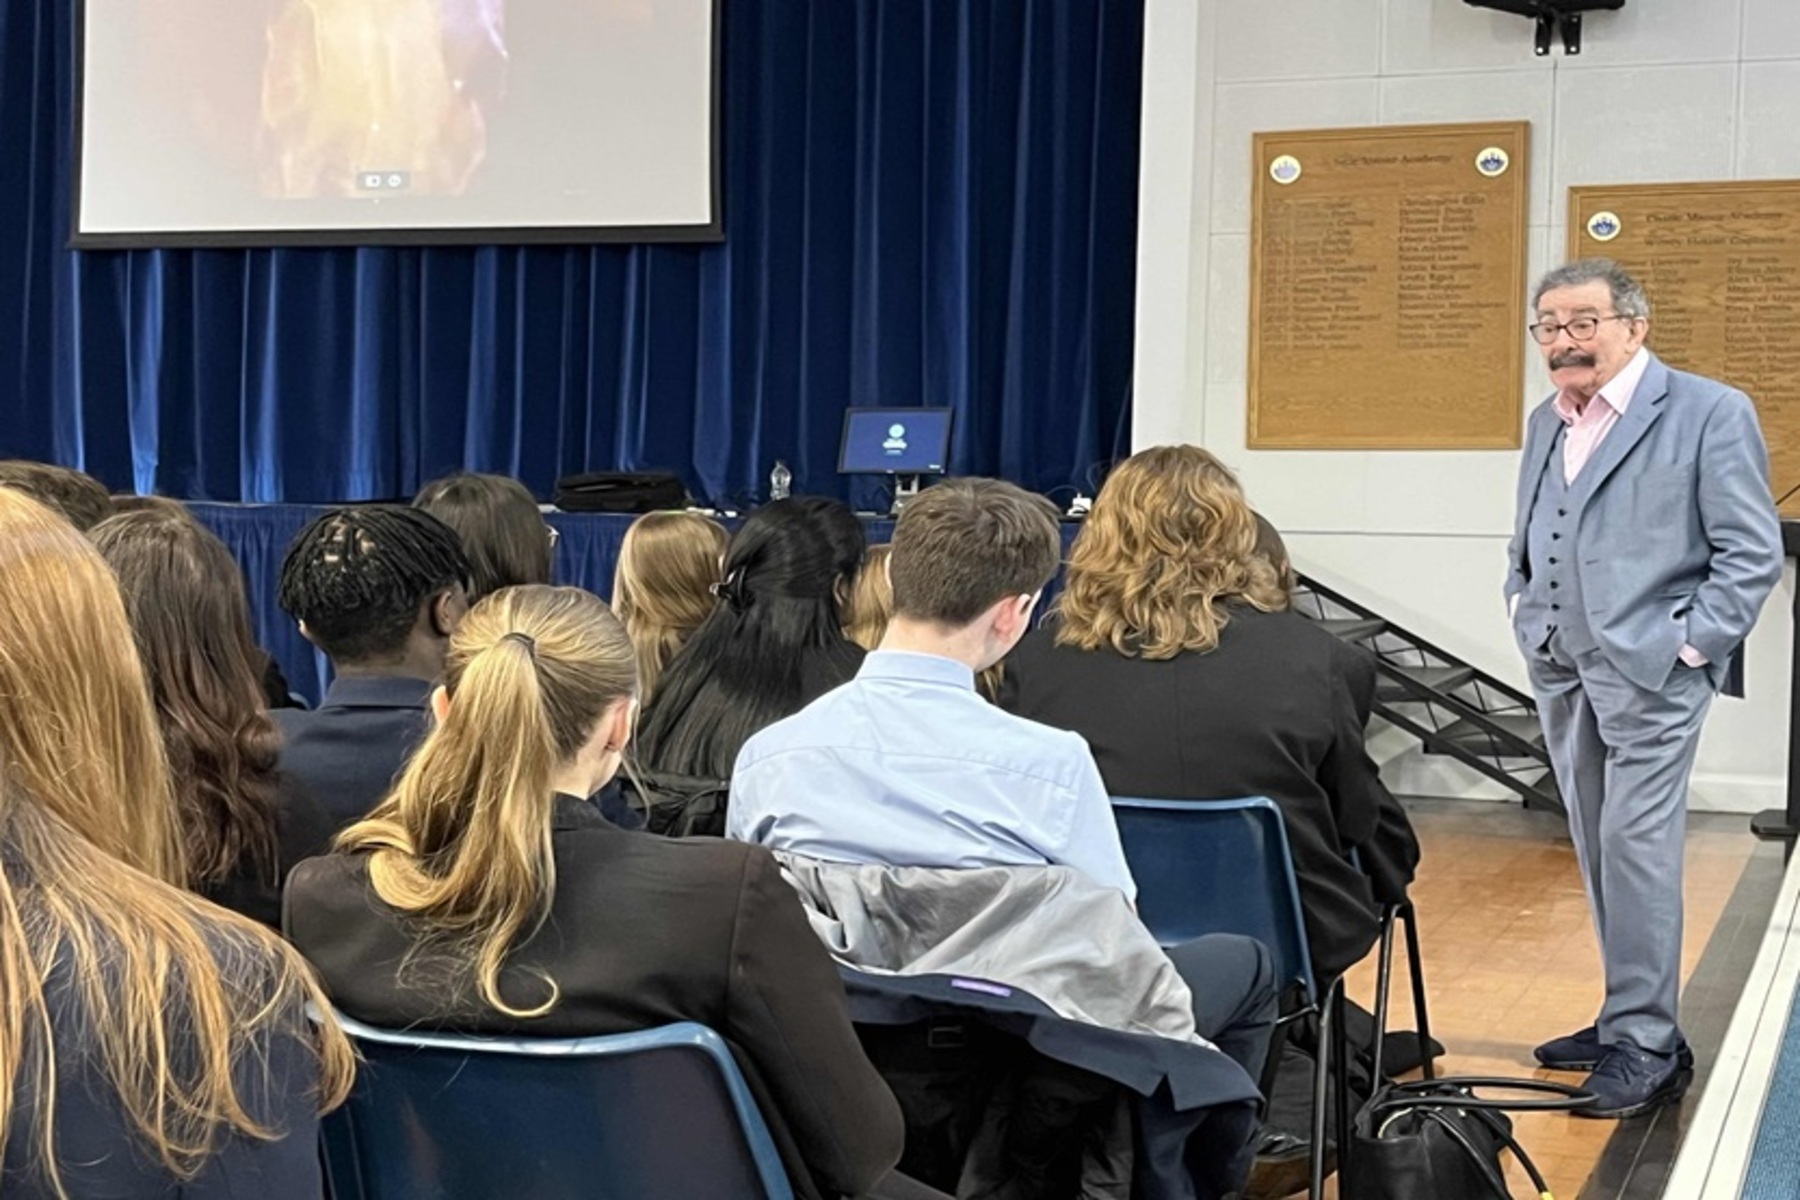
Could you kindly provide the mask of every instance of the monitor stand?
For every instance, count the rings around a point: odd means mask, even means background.
[[[897,519],[905,504],[917,496],[920,490],[920,476],[916,474],[896,475],[895,477],[890,516]]]

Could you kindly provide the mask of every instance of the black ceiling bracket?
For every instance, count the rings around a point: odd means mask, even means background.
[[[1534,49],[1538,57],[1549,57],[1557,40],[1557,29],[1560,24],[1561,41],[1565,55],[1573,56],[1582,53],[1582,33],[1585,13],[1592,11],[1617,11],[1625,7],[1629,0],[1462,0],[1468,6],[1515,14],[1532,20],[1535,26]]]
[[[1572,56],[1581,54],[1581,38],[1583,18],[1581,12],[1565,12],[1561,18],[1561,30],[1565,56]]]

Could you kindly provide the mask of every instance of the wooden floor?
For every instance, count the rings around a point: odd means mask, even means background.
[[[1414,890],[1434,1034],[1448,1049],[1441,1071],[1452,1074],[1535,1075],[1579,1084],[1581,1076],[1541,1072],[1530,1054],[1535,1044],[1592,1023],[1602,998],[1600,963],[1575,856],[1561,819],[1509,805],[1428,801],[1409,803],[1424,851]],[[1659,1183],[1631,1177],[1645,1141],[1645,1117],[1628,1123],[1588,1120],[1562,1115],[1522,1114],[1515,1121],[1520,1139],[1546,1176],[1555,1197],[1660,1196]],[[1779,879],[1779,850],[1753,840],[1744,817],[1694,816],[1687,841],[1684,985],[1690,981],[1751,863],[1760,863],[1754,880]],[[1743,954],[1708,956],[1709,971],[1747,970],[1755,938],[1744,937]],[[1372,959],[1351,972],[1351,994],[1372,1007],[1374,967]],[[1712,1014],[1719,1029],[1702,1039],[1685,1000],[1682,1020],[1701,1055],[1722,1036],[1724,1012]],[[1411,993],[1402,984],[1392,1000],[1396,1027],[1410,1027]],[[1775,898],[1770,886],[1761,913],[1726,925],[1759,928]],[[1729,979],[1720,979],[1727,994],[1710,1007],[1726,1005],[1735,989]],[[1514,1171],[1519,1194],[1528,1194],[1524,1173]],[[1615,1133],[1623,1144],[1607,1151]],[[1697,1100],[1699,1083],[1684,1106]]]

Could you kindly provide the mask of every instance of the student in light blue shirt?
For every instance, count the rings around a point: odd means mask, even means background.
[[[1011,715],[986,702],[975,690],[975,673],[1003,657],[1026,631],[1041,589],[1057,568],[1062,543],[1049,502],[993,480],[960,480],[935,486],[904,511],[890,563],[896,611],[879,649],[869,655],[854,680],[752,737],[740,752],[732,777],[728,836],[830,862],[963,868],[1065,864],[1135,900],[1135,891],[1100,772],[1081,737]]]
[[[1062,546],[1055,511],[1048,501],[999,480],[963,479],[940,483],[909,503],[896,526],[889,563],[894,613],[879,648],[868,656],[855,678],[750,738],[737,758],[731,782],[727,835],[780,851],[829,862],[901,867],[965,868],[1070,866],[1133,900],[1136,892],[1101,777],[1083,739],[990,707],[975,691],[974,674],[1003,658],[1024,634],[1037,599],[1058,566]],[[1273,975],[1266,950],[1250,939],[1215,934],[1169,950],[1169,958],[1194,991],[1196,1028],[1256,1077],[1260,1074],[1276,1009]]]

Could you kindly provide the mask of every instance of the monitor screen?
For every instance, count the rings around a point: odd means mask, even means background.
[[[846,413],[839,469],[844,474],[945,474],[950,442],[952,410],[948,408],[851,408]]]

